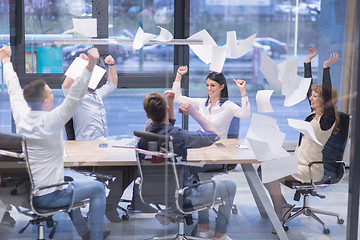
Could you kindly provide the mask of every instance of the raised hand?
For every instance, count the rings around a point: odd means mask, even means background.
[[[165,92],[164,90],[164,95],[167,102],[168,103],[174,102],[174,99],[175,95],[174,91],[170,90],[166,90]]]
[[[188,69],[188,67],[186,66],[179,66],[178,71],[177,71],[181,76],[187,73]]]
[[[310,61],[316,56],[317,52],[316,48],[309,48],[308,50],[308,54],[306,58],[306,63],[312,62]]]
[[[97,48],[92,48],[88,50],[87,53],[89,59],[88,70],[91,71],[92,71],[93,67],[98,63],[99,57],[99,53]]]
[[[115,63],[115,61],[111,55],[108,55],[104,60],[105,63],[113,66]]]
[[[4,64],[8,62],[10,62],[10,58],[12,54],[11,47],[9,46],[5,46],[1,48],[0,51],[0,57],[3,63]]]
[[[196,111],[192,106],[190,103],[183,103],[179,108],[179,112],[186,115],[190,115],[195,111]]]
[[[323,68],[328,68],[331,64],[336,63],[339,59],[339,54],[337,53],[331,53],[329,59],[324,62],[323,64]]]
[[[246,81],[239,79],[233,79],[233,80],[236,84],[241,93],[242,96],[246,94],[246,88],[245,90]]]

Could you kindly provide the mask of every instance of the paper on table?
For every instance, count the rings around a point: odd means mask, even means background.
[[[273,109],[270,102],[270,98],[274,90],[258,90],[256,96],[256,100],[257,108],[258,112],[273,112]]]
[[[137,31],[133,41],[133,46],[131,46],[135,49],[139,49],[141,48],[153,38],[156,36],[153,34],[147,33],[146,34],[140,26]]]
[[[315,135],[313,128],[310,122],[305,121],[301,120],[293,119],[288,118],[288,125],[294,128],[305,135],[306,136],[310,138],[315,142],[320,145],[322,145],[318,140]]]
[[[261,61],[260,70],[263,74],[266,79],[272,88],[276,90],[277,91],[281,89],[282,87],[282,81],[279,79],[278,74],[278,69],[275,61],[274,61],[263,52],[261,52]]]
[[[163,42],[167,42],[172,40],[173,38],[173,34],[172,36],[171,32],[166,29],[159,26],[156,27],[160,28],[160,33],[154,40],[160,41]]]
[[[299,82],[298,88],[296,89],[292,92],[285,96],[284,106],[292,106],[302,101],[307,97],[307,93],[311,83],[311,78],[303,78],[297,75],[296,77],[298,82]]]
[[[78,57],[77,56],[65,73],[65,76],[74,79],[74,80],[80,76],[82,72],[86,67],[88,63],[89,62],[85,60]],[[96,89],[97,86],[104,74],[105,74],[106,70],[102,68],[97,65],[95,65],[95,66],[92,73],[88,87],[92,89]]]
[[[213,53],[212,60],[210,66],[210,71],[218,72],[218,73],[222,72],[223,66],[224,65],[228,49],[223,47],[213,46]]]
[[[251,51],[253,43],[254,43],[256,35],[256,33],[249,37],[245,39],[240,41],[237,45],[236,31],[230,31],[228,32],[227,33],[227,40],[226,45],[229,49],[228,53],[227,54],[227,58],[239,58],[246,54],[247,52]]]
[[[212,60],[212,54],[213,46],[217,46],[216,42],[214,40],[208,32],[204,29],[188,37],[188,40],[201,40],[203,41],[203,45],[194,45],[188,44],[191,49],[204,63],[209,64]]]
[[[112,147],[134,147],[135,145],[135,139],[133,138],[123,138],[119,140],[115,140],[113,144],[112,143]]]
[[[74,18],[72,19],[75,32],[76,32],[87,37],[97,37],[97,20],[96,18],[84,19],[78,19]]]
[[[287,176],[293,174],[297,172],[297,156],[294,154],[288,154],[290,155],[270,161],[262,162],[261,165],[262,182],[265,183],[271,182],[276,180]]]

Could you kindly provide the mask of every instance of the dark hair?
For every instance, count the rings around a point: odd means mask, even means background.
[[[228,93],[227,84],[225,76],[221,73],[216,72],[212,72],[210,73],[209,73],[206,79],[210,79],[214,81],[215,81],[221,85],[224,85],[224,87],[221,92],[220,95],[220,104],[221,104],[228,100]],[[207,105],[209,101],[210,100],[208,95],[208,98],[206,102]]]
[[[152,92],[145,97],[143,101],[143,106],[145,111],[150,118],[154,123],[158,123],[164,120],[166,116],[167,110],[167,104],[165,98],[160,94],[156,92]]]
[[[23,94],[24,97],[27,102],[32,109],[40,107],[39,106],[39,104],[43,102],[43,101],[47,96],[45,89],[45,85],[47,84],[44,79],[39,79],[31,82],[24,87]]]

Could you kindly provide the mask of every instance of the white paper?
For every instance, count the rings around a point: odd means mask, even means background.
[[[133,43],[133,49],[139,49],[141,48],[152,39],[156,36],[154,34],[146,33],[145,33],[141,27],[139,27],[134,38]]]
[[[248,132],[246,136],[246,140],[254,151],[254,153],[258,151],[266,155],[261,155],[261,159],[265,161],[273,158],[279,155],[283,151],[282,146],[286,134],[280,131],[277,125],[277,120],[273,118],[259,114],[253,113],[252,116]],[[270,151],[263,150],[263,147],[270,149]],[[266,143],[266,146],[263,144]]]
[[[278,68],[276,62],[274,61],[268,56],[263,52],[261,52],[261,61],[260,70],[263,74],[266,79],[272,88],[277,91],[281,89],[282,87],[282,82],[279,78],[278,73]]]
[[[167,42],[172,40],[173,38],[173,34],[172,36],[171,32],[166,29],[159,26],[156,27],[160,28],[160,33],[154,40],[160,41],[163,42]]]
[[[86,67],[88,63],[89,62],[85,60],[78,57],[77,56],[65,73],[65,76],[75,80],[79,77]],[[92,73],[88,87],[94,90],[95,90],[97,86],[101,80],[106,71],[106,70],[102,68],[97,65],[95,65],[95,66]]]
[[[74,18],[72,19],[75,32],[76,32],[87,37],[97,37],[97,20],[96,18],[84,19],[78,19]]]
[[[313,128],[310,122],[304,121],[303,120],[291,119],[289,117],[288,122],[289,126],[293,127],[294,128],[305,135],[306,136],[312,139],[313,141],[322,146],[322,145],[318,140],[315,135]]]
[[[134,147],[135,145],[135,139],[133,138],[123,138],[119,140],[115,140],[115,141],[112,145],[112,147]]]
[[[229,49],[227,56],[227,58],[239,58],[243,56],[248,52],[251,51],[254,41],[255,41],[256,33],[249,37],[245,39],[240,41],[238,45],[237,43],[236,32],[234,31],[229,31],[231,32],[227,32],[227,41],[226,45]]]
[[[187,39],[190,40],[201,40],[203,41],[203,45],[194,45],[188,44],[191,49],[205,64],[209,64],[212,60],[212,54],[213,46],[217,46],[216,42],[214,40],[208,32],[204,29],[192,35]]]
[[[265,183],[271,182],[287,176],[293,174],[297,172],[297,167],[298,163],[297,160],[297,156],[294,154],[289,154],[288,156],[269,161],[263,162],[262,161],[261,166],[262,182]]]
[[[302,101],[307,97],[307,93],[311,83],[311,78],[303,78],[297,75],[296,77],[298,82],[299,82],[298,88],[294,90],[290,93],[285,96],[284,105],[285,106],[290,107],[288,106],[292,106]]]
[[[273,94],[274,90],[258,90],[256,96],[256,100],[257,108],[258,112],[273,112],[273,109],[270,102],[271,95]]]
[[[251,147],[252,150],[258,161],[268,161],[274,159],[278,156],[278,152],[274,152],[273,150],[280,150],[278,149],[273,149],[270,147],[268,142],[259,139],[255,139],[247,137],[246,139]]]
[[[286,95],[293,92],[294,90],[298,88],[299,84],[299,82],[297,76],[297,71],[298,67],[297,60],[295,56],[292,57],[277,65],[278,69],[278,72],[279,76],[278,76],[282,83],[282,95]]]
[[[212,60],[210,66],[210,71],[218,72],[218,73],[222,72],[222,71],[225,61],[228,49],[223,47],[213,46],[213,53]]]

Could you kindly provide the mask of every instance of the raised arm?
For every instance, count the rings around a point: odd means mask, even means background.
[[[211,122],[210,122],[204,117],[195,109],[193,108],[191,104],[187,103],[183,103],[179,108],[179,111],[180,113],[192,116],[199,124],[203,130],[208,131],[214,132],[215,134],[219,136],[221,135],[219,131],[215,128]]]
[[[165,98],[167,103],[168,109],[169,119],[175,120],[174,107],[174,98],[175,94],[174,92],[170,90],[166,90],[164,93]]]
[[[8,90],[11,108],[13,117],[16,125],[17,125],[20,115],[29,109],[23,95],[23,91],[20,85],[19,79],[13,68],[11,61],[11,56],[12,54],[10,46],[5,46],[0,49],[0,57],[2,61],[3,65],[3,69],[4,77]]]
[[[118,81],[118,77],[115,65],[115,61],[111,55],[109,55],[105,58],[104,62],[110,66],[109,71],[109,73],[107,81],[112,83],[116,85],[117,87]]]
[[[330,75],[330,65],[337,62],[339,59],[339,54],[335,53],[331,53],[333,54],[330,54],[330,58],[323,63],[323,72],[322,89],[322,93],[324,108],[324,113],[320,120],[320,125],[322,130],[327,130],[331,128],[336,119],[335,115],[335,111],[332,99],[332,87]]]
[[[304,66],[304,78],[311,78],[311,83],[308,90],[307,95],[309,103],[310,106],[310,99],[309,101],[311,94],[311,86],[313,82],[312,75],[311,64],[311,60],[316,56],[317,52],[316,48],[309,48],[308,50],[308,54],[305,61]]]

